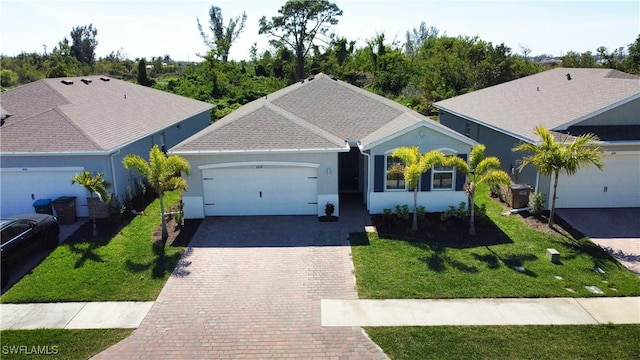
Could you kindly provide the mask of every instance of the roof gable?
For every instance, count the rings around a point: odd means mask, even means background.
[[[2,138],[1,148],[3,152],[76,152],[109,151],[178,123],[192,116],[210,110],[213,105],[127,82],[100,76],[81,77],[62,79],[46,79],[25,85],[4,93],[2,99],[2,108],[12,114],[0,131]],[[37,127],[40,131],[26,132],[18,127]],[[50,139],[60,139],[54,144]]]
[[[561,130],[615,107],[640,97],[640,77],[614,70],[606,69],[558,68],[437,102],[433,105],[437,108],[524,140],[534,141],[536,137],[533,132],[536,126],[542,125],[552,130]]]

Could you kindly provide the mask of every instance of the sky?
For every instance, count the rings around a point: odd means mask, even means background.
[[[604,46],[611,50],[633,43],[640,33],[640,0],[610,1],[507,1],[363,0],[335,0],[336,5],[343,11],[338,24],[332,28],[337,35],[357,42],[357,46],[361,47],[378,34],[384,33],[386,39],[404,44],[406,31],[419,26],[421,22],[439,29],[440,35],[459,36],[476,36],[495,45],[503,43],[512,49],[512,53],[522,53],[523,47],[531,50],[530,56],[545,54],[561,56],[570,51],[596,53],[597,47]],[[199,55],[207,52],[197,27],[196,18],[208,29],[209,10],[212,5],[220,6],[225,22],[246,12],[247,17],[245,29],[231,48],[230,58],[234,60],[249,59],[249,48],[256,42],[260,53],[269,48],[268,35],[258,35],[258,21],[263,15],[270,19],[286,1],[230,0],[213,1],[197,0],[106,0],[64,1],[0,0],[0,54],[14,56],[22,52],[50,52],[63,38],[68,37],[73,27],[92,24],[98,30],[96,56],[102,57],[119,50],[130,59],[169,55],[175,60],[188,61],[200,61]]]

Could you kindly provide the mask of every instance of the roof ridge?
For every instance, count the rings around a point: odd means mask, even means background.
[[[321,136],[327,140],[332,142],[339,146],[345,144],[347,139],[341,139],[327,131],[320,128],[310,123],[290,112],[274,104],[269,101],[265,102],[265,108],[275,112],[280,115],[292,122],[309,130],[315,134]]]

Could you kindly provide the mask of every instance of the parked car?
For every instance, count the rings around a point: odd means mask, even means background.
[[[39,248],[53,249],[58,245],[60,228],[57,220],[53,215],[35,213],[31,214],[18,215],[0,219],[0,226],[1,278],[1,286],[3,287],[7,284],[12,265],[17,261],[23,258]]]

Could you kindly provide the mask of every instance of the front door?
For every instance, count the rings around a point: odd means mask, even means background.
[[[339,177],[339,192],[356,192],[360,191],[359,185],[360,167],[360,150],[356,147],[352,147],[349,153],[339,153],[338,157]]]

